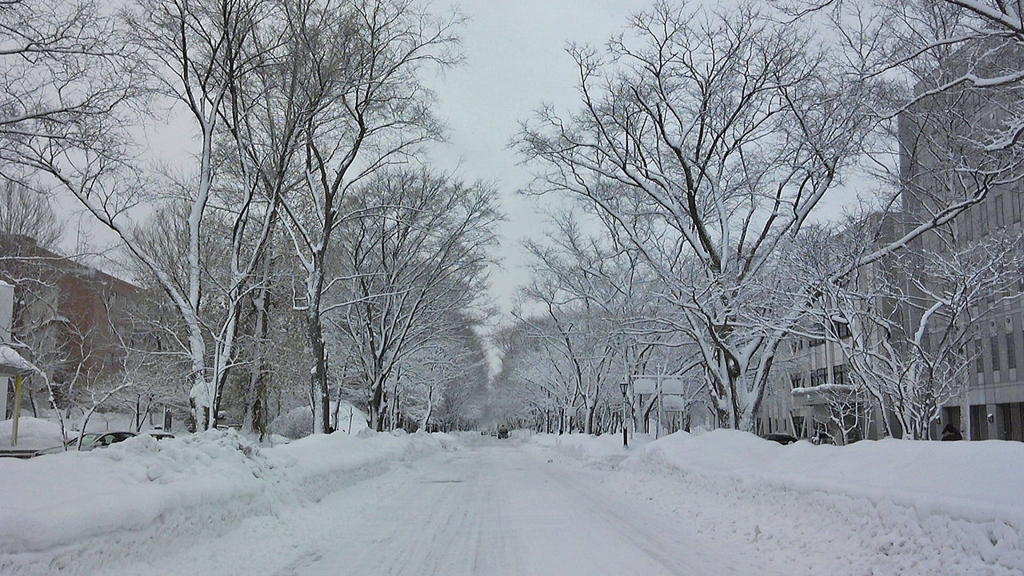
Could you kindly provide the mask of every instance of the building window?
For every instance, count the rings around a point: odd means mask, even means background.
[[[1024,441],[1024,403],[1007,403],[997,405],[999,412],[999,416],[997,423],[1000,432],[999,438],[1003,440],[1018,441]]]
[[[982,203],[977,206],[978,210],[979,218],[978,237],[984,237],[989,231],[988,204]]]
[[[1011,209],[1013,222],[1016,223],[1020,222],[1021,218],[1021,203],[1024,198],[1024,193],[1019,192],[1011,195]]]
[[[977,374],[984,374],[984,364],[983,359],[982,348],[980,340],[975,340],[974,343],[975,365]]]
[[[987,405],[972,405],[970,408],[970,418],[971,440],[988,440]]]
[[[808,341],[808,347],[812,348],[823,345],[825,342],[825,338],[810,338]]]
[[[997,371],[1001,370],[1000,358],[999,347],[1000,349],[1000,344],[997,337],[993,337],[990,341],[990,349],[992,357],[992,370]]]
[[[1005,226],[1004,215],[1004,210],[1003,195],[996,195],[994,198],[994,211],[995,223],[997,227],[1001,228]]]
[[[842,339],[849,338],[851,334],[850,328],[848,324],[843,322],[835,322],[833,325],[835,334],[837,338]]]
[[[803,379],[801,374],[791,374],[790,377],[791,387],[794,389],[801,388],[803,384]]]
[[[792,416],[793,430],[794,436],[800,437],[804,437],[804,418],[801,416]]]
[[[1007,369],[1016,369],[1015,350],[1015,337],[1013,332],[1006,334],[1006,360]]]
[[[833,374],[833,383],[837,385],[844,385],[849,383],[847,375],[848,373],[847,365],[845,363],[833,366],[832,372]]]
[[[812,387],[816,386],[820,386],[826,384],[828,375],[828,371],[827,368],[821,368],[811,371],[810,384]]]

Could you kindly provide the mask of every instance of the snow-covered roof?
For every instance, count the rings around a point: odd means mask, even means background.
[[[22,375],[22,376],[40,372],[39,369],[25,359],[13,349],[5,345],[0,345],[0,377],[10,377]]]
[[[845,384],[825,384],[816,386],[794,388],[791,393],[794,395],[806,395],[822,393],[856,393],[858,390],[856,386]]]

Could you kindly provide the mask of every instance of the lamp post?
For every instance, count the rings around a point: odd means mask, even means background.
[[[622,392],[623,403],[622,406],[622,421],[623,443],[624,448],[628,448],[627,410],[627,397],[629,386],[628,378],[620,383],[620,388]]]

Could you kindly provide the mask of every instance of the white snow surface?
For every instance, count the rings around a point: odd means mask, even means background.
[[[90,452],[70,452],[26,460],[0,459],[0,574],[194,575],[459,574],[709,574],[869,576],[1024,575],[1024,444],[1009,442],[949,442],[867,441],[848,446],[780,445],[738,432],[679,433],[654,441],[638,435],[624,451],[621,436],[514,434],[510,441],[470,434],[320,434],[275,447],[259,447],[233,431],[213,431],[159,442],[146,435]]]
[[[25,375],[33,373],[41,373],[41,371],[25,359],[13,349],[6,345],[0,344],[0,373],[7,374],[18,374]]]
[[[738,550],[747,547],[759,559],[758,574],[901,575],[1024,575],[1024,443],[1003,441],[961,442],[864,441],[847,446],[815,445],[805,441],[785,446],[737,431],[717,430],[698,435],[681,432],[652,442],[642,437],[633,439],[639,446],[623,459],[620,436],[537,436],[533,441],[598,467],[611,463],[632,479],[623,483],[649,499],[660,500],[683,522],[695,522],[703,533]]]
[[[44,419],[23,416],[19,419],[18,434],[18,443],[16,447],[20,449],[41,449],[60,445],[63,441],[60,425]],[[13,420],[2,420],[0,424],[0,449],[9,447],[12,443]]]

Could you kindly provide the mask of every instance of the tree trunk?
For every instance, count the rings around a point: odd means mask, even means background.
[[[384,421],[384,411],[382,408],[386,402],[385,394],[382,382],[378,381],[372,388],[372,393],[368,408],[368,425],[371,429],[379,432],[383,431]]]
[[[329,433],[329,394],[327,372],[327,365],[328,359],[323,334],[323,330],[318,311],[314,313],[311,306],[307,319],[308,325],[308,336],[312,354],[313,368],[311,375],[310,396],[312,403],[314,418],[314,433]]]
[[[586,416],[584,433],[589,434],[594,434],[594,425],[596,410],[596,402],[586,402]]]
[[[269,328],[269,304],[270,292],[267,287],[270,271],[270,258],[265,256],[260,285],[252,300],[255,314],[255,326],[253,331],[255,343],[251,362],[244,411],[243,428],[249,432],[258,433],[261,441],[265,437],[267,430],[267,394],[266,347]]]

